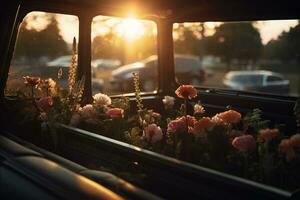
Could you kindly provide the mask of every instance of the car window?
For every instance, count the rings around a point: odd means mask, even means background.
[[[180,84],[187,83],[202,87],[224,88],[234,90],[241,90],[282,95],[287,96],[299,96],[300,92],[300,72],[299,74],[300,62],[299,58],[300,40],[300,25],[298,20],[267,20],[263,21],[227,22],[195,22],[173,23],[173,37],[175,56],[175,80]],[[262,77],[269,77],[265,80],[269,82],[285,80],[280,84],[271,88],[264,85]],[[252,85],[251,90],[244,85]],[[177,56],[184,59],[178,60]],[[180,67],[178,63],[183,63]]]
[[[78,39],[79,22],[77,16],[42,12],[32,12],[27,14],[20,25],[15,48],[9,71],[5,92],[6,95],[17,95],[19,90],[26,90],[23,77],[30,76],[38,77],[44,79],[52,78],[54,80],[61,86],[66,86],[68,77],[68,70],[71,63],[72,45],[74,37]],[[58,77],[58,72],[60,71],[60,77]]]
[[[156,41],[157,33],[155,23],[150,21],[133,19],[133,17],[121,18],[102,16],[95,16],[92,22],[92,62],[91,64],[93,71],[92,90],[94,94],[100,92],[102,92],[110,95],[128,93],[134,92],[134,88],[132,72],[138,72],[140,83],[140,88],[142,92],[152,92],[157,89],[157,58]]]
[[[267,78],[267,82],[271,82],[282,81],[282,78],[275,76],[268,76]]]

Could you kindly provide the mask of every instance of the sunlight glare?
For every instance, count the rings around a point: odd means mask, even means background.
[[[145,34],[145,28],[142,22],[138,20],[129,17],[127,18],[122,20],[122,21],[118,26],[116,29],[117,33],[122,36],[129,41],[131,41],[137,39],[141,37]]]

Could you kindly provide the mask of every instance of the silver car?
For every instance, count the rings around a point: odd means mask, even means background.
[[[236,90],[250,91],[267,93],[280,94],[288,94],[289,92],[289,84],[290,86],[289,80],[284,79],[284,78],[281,74],[269,71],[260,70],[257,70],[253,71],[231,71],[226,74],[223,79],[223,84],[228,88]]]

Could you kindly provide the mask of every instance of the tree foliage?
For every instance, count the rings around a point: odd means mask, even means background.
[[[258,30],[254,27],[252,23],[247,22],[243,23],[225,23],[216,28],[216,31],[212,38],[212,42],[213,42],[212,46],[215,54],[221,57],[226,61],[229,66],[232,60],[233,59],[237,59],[241,61],[255,61],[260,57],[263,46],[261,40],[260,34]]]
[[[27,22],[26,20],[22,23],[20,27],[16,46],[15,51],[15,57],[18,58],[25,57],[31,60],[37,59],[44,56],[52,58],[69,53],[67,46],[67,44],[62,37],[59,30],[57,21],[55,17],[49,15],[48,18],[49,23],[43,30],[29,29],[27,26]]]
[[[294,60],[299,62],[300,60],[300,26],[298,23],[298,25],[292,28],[288,31],[286,32],[282,32],[279,37],[275,40],[272,40],[266,44],[264,51],[264,57],[268,59],[278,59],[282,61],[287,61]]]

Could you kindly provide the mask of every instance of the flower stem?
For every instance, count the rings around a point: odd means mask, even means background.
[[[243,153],[244,161],[244,177],[247,178],[248,178],[248,157],[247,153]]]

